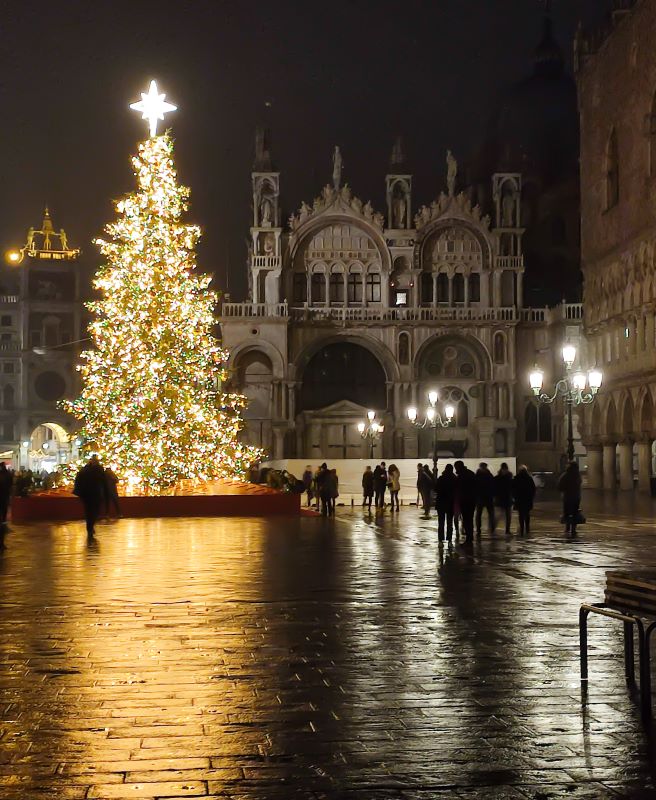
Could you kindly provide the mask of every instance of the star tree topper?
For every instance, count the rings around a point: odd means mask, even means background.
[[[131,109],[142,113],[142,118],[149,121],[150,136],[153,137],[157,135],[157,124],[158,120],[164,120],[164,114],[170,112],[177,110],[176,106],[165,101],[165,93],[159,94],[155,80],[151,80],[148,94],[141,92],[141,100],[130,105]]]

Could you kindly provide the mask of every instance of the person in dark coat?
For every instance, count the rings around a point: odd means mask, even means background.
[[[370,512],[374,493],[374,475],[370,466],[367,466],[362,477],[363,501],[362,506],[367,505]]]
[[[452,464],[447,464],[442,473],[437,479],[436,484],[436,507],[438,515],[438,535],[439,541],[443,541],[446,533],[446,539],[451,542],[453,533],[454,510],[456,486],[456,478]]]
[[[464,465],[463,460],[457,460],[454,465],[455,472],[457,477],[455,487],[455,501],[460,511],[465,538],[465,544],[470,544],[473,542],[474,520],[474,513],[476,508],[477,496],[477,482],[476,475]]]
[[[0,464],[0,525],[6,525],[7,515],[9,508],[14,478],[13,472],[7,468],[6,464],[3,460]]]
[[[385,462],[380,462],[382,463],[375,468],[373,475],[375,498],[375,505],[377,509],[383,510],[385,505],[385,496],[388,480],[388,476]]]
[[[430,516],[430,510],[432,502],[432,496],[434,489],[434,481],[433,476],[427,464],[422,465],[418,465],[418,471],[417,486],[419,494],[421,498],[424,511],[424,518],[428,519]]]
[[[304,490],[307,496],[307,507],[310,507],[312,503],[313,493],[312,491],[313,475],[312,469],[310,465],[308,465],[302,475],[302,479]]]
[[[107,467],[104,471],[106,484],[106,512],[108,517],[110,517],[112,510],[116,518],[120,517],[120,511],[118,491],[118,477],[111,468]]]
[[[496,526],[494,507],[494,489],[495,491],[494,477],[488,467],[487,463],[481,462],[475,475],[476,483],[476,528],[477,534],[480,538],[482,523],[482,516],[483,510],[487,510],[490,533],[494,533]]]
[[[497,474],[494,479],[495,501],[497,506],[502,509],[505,515],[505,529],[506,535],[510,535],[511,531],[511,523],[513,499],[512,490],[513,474],[509,469],[507,463],[503,462]]]
[[[330,510],[331,488],[327,483],[329,483],[329,471],[326,463],[325,462],[320,465],[316,478],[317,495],[321,503],[321,513],[323,516],[327,516]]]
[[[577,526],[581,521],[581,514],[580,510],[582,481],[577,463],[573,461],[568,464],[565,471],[561,476],[558,483],[558,490],[562,493],[563,509],[563,518],[562,520],[565,524],[565,532],[575,535]]]
[[[530,533],[530,516],[533,506],[536,489],[535,483],[526,466],[525,465],[520,467],[517,474],[513,479],[512,484],[512,491],[516,508],[518,513],[519,527],[520,536],[527,535]]]
[[[75,480],[73,493],[80,498],[84,507],[87,533],[90,538],[94,535],[96,522],[99,517],[106,498],[106,485],[105,472],[96,455],[93,455],[87,463],[77,473]]]

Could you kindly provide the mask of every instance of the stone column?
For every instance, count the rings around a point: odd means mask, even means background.
[[[464,279],[464,306],[467,307],[469,306],[469,286],[470,276],[465,274]]]
[[[613,443],[605,443],[603,446],[603,485],[605,489],[614,491],[616,488],[616,445]]]
[[[448,275],[448,303],[449,307],[453,307],[453,275]]]
[[[619,455],[620,487],[623,490],[633,490],[633,447],[631,442],[623,442],[619,444]]]
[[[587,453],[586,459],[587,461],[587,470],[588,488],[595,489],[601,489],[603,485],[603,471],[602,448],[600,445],[586,445]]]
[[[639,441],[637,445],[638,457],[638,491],[650,493],[651,489],[651,479],[652,475],[651,462],[652,458],[651,449],[651,441]]]
[[[284,444],[284,431],[278,427],[274,427],[273,431],[274,445],[273,449],[274,451],[274,459],[280,459],[284,458],[284,452],[283,454]]]
[[[438,304],[438,276],[435,272],[432,277],[433,281],[433,297],[432,304],[435,308]]]
[[[523,272],[517,272],[516,295],[516,304],[519,309],[523,306]]]

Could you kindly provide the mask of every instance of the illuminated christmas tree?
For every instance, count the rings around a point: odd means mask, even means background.
[[[182,479],[208,479],[241,476],[260,453],[238,441],[244,396],[222,392],[227,355],[212,334],[217,296],[210,288],[211,277],[195,273],[195,246],[201,233],[197,227],[181,222],[188,203],[189,190],[177,184],[173,158],[173,144],[169,134],[156,136],[156,120],[175,107],[164,108],[153,82],[149,95],[142,94],[142,103],[133,105],[151,122],[151,138],[139,144],[138,155],[132,159],[139,189],[116,203],[118,218],[105,229],[108,238],[96,240],[107,261],[93,281],[102,298],[87,305],[96,317],[88,328],[95,347],[81,355],[82,394],[69,408],[84,423],[81,431],[87,451],[95,452],[133,487],[148,492],[160,492]],[[149,98],[161,101],[154,113],[147,105]]]

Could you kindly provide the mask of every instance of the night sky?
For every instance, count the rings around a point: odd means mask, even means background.
[[[176,140],[179,176],[193,190],[190,218],[205,231],[199,250],[199,266],[216,272],[220,288],[225,288],[227,271],[231,295],[237,300],[246,289],[246,241],[250,216],[250,176],[255,126],[263,123],[271,127],[274,159],[280,171],[284,219],[305,199],[309,202],[330,179],[332,146],[339,143],[344,157],[344,178],[357,194],[383,211],[384,177],[394,137],[402,133],[415,179],[414,205],[431,201],[444,186],[444,153],[448,146],[463,161],[481,141],[497,92],[530,73],[532,52],[540,37],[543,4],[536,0],[342,0],[331,2],[258,2],[115,0],[49,3],[4,0],[1,36],[2,188],[0,199],[0,246],[23,244],[27,227],[40,223],[44,202],[49,202],[56,227],[65,226],[72,244],[83,247],[87,267],[95,267],[99,259],[90,241],[113,216],[111,201],[134,187],[129,158],[146,129],[138,114],[127,109],[152,78],[180,109],[168,118]],[[555,32],[568,57],[579,17],[590,23],[602,14],[607,0],[554,0]]]

